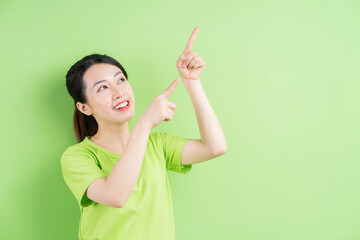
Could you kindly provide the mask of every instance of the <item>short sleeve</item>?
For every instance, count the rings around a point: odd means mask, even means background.
[[[67,185],[75,197],[79,205],[83,207],[90,205],[93,201],[85,196],[84,194],[89,185],[96,179],[103,177],[107,177],[104,173],[96,163],[96,159],[89,153],[83,150],[71,147],[69,147],[64,152],[61,157],[61,165],[63,177]]]
[[[164,152],[166,163],[166,169],[172,171],[184,174],[188,172],[192,169],[192,165],[191,164],[187,165],[181,165],[181,156],[183,148],[185,144],[191,138],[186,138],[178,136],[173,135],[165,132],[161,132],[163,139]]]

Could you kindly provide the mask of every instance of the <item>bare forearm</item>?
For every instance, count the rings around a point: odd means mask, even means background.
[[[212,107],[211,106],[205,93],[201,83],[199,78],[199,80],[188,80],[184,81],[185,87],[191,99],[196,115],[202,142],[206,145],[215,153],[220,153],[225,152],[227,147],[225,137],[221,126]]]
[[[108,189],[113,194],[113,199],[117,199],[118,205],[123,206],[130,196],[134,189],[138,180],[139,175],[143,161],[148,141],[148,139],[151,129],[140,123],[142,122],[138,122],[134,127],[132,131],[127,144],[123,153],[116,164],[106,180]]]

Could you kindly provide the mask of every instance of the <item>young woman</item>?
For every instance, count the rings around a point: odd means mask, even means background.
[[[175,234],[171,194],[167,172],[169,170],[184,174],[191,170],[192,164],[203,162],[226,153],[226,141],[220,124],[204,93],[200,80],[200,76],[206,63],[191,50],[199,28],[195,28],[183,52],[178,59],[176,65],[185,87],[190,96],[196,113],[201,139],[192,139],[176,136],[163,132],[150,132],[163,121],[169,121],[173,118],[176,104],[167,100],[179,82],[178,78],[173,81],[169,87],[155,98],[130,132],[129,122],[135,115],[135,98],[126,71],[118,61],[106,55],[92,54],[84,57],[72,66],[66,76],[67,88],[75,103],[74,128],[78,143],[67,148],[61,156],[61,166],[64,179],[80,206],[79,239],[93,239],[104,240],[127,239],[168,240],[175,239]]]

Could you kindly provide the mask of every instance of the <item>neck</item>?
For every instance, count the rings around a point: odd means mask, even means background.
[[[130,132],[129,125],[128,121],[125,122],[120,124],[111,124],[107,123],[105,127],[100,124],[98,126],[98,130],[96,134],[90,138],[90,140],[99,145],[110,150],[110,151],[119,152],[117,153],[123,152],[124,149],[127,144],[128,140],[130,136]]]

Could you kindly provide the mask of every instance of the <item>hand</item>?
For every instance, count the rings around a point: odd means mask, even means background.
[[[196,53],[191,50],[196,37],[197,33],[199,29],[197,26],[193,31],[188,41],[184,51],[180,56],[177,61],[176,64],[178,71],[180,75],[183,80],[199,80],[202,72],[206,64]]]
[[[156,96],[140,118],[139,121],[143,121],[145,125],[150,127],[150,129],[154,128],[163,121],[169,121],[173,118],[174,112],[174,111],[177,107],[177,105],[173,102],[169,101],[168,99],[170,95],[178,84],[179,82],[179,78],[176,78],[167,89],[157,96]]]

